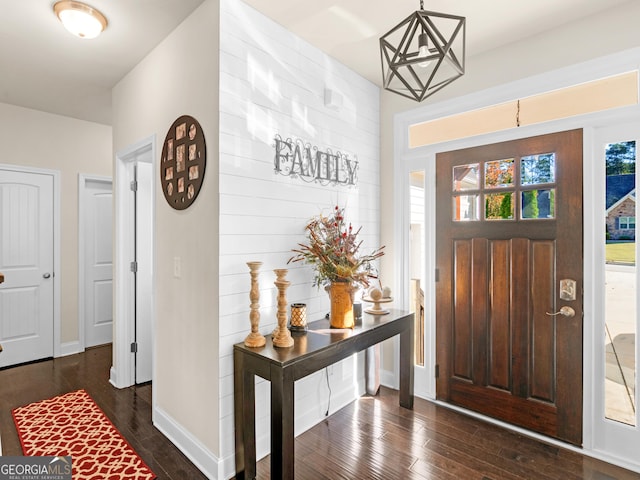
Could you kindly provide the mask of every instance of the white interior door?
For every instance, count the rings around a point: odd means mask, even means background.
[[[4,350],[0,356],[0,367],[8,366],[53,356],[54,307],[53,303],[54,279],[53,263],[54,241],[53,227],[54,217],[54,179],[52,175],[18,171],[0,168],[0,271],[5,275],[5,282],[0,285],[0,341]]]
[[[153,251],[152,194],[152,164],[145,162],[137,162],[136,167],[136,179],[137,183],[136,200],[136,260],[137,264],[136,281],[136,298],[135,331],[136,353],[135,366],[136,370],[135,377],[136,383],[144,383],[152,380],[153,351],[152,320],[152,255]]]
[[[84,184],[81,201],[81,227],[84,234],[83,251],[79,253],[83,255],[84,285],[82,296],[85,332],[85,347],[111,343],[113,335],[112,278],[112,183],[110,179],[92,179],[86,178]]]
[[[110,382],[119,388],[123,388],[152,380],[154,353],[154,273],[154,203],[153,160],[155,156],[155,136],[150,136],[116,154],[116,178],[114,183],[115,205],[115,276],[114,281],[115,307],[114,338],[113,342],[114,364],[110,373]],[[137,266],[137,272],[132,274],[132,264]]]

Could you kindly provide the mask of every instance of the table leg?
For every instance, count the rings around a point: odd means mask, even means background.
[[[407,327],[400,335],[400,350],[399,354],[400,378],[400,383],[399,400],[401,406],[409,409],[413,409],[414,395],[414,330],[413,313],[411,316],[412,321],[407,322]]]
[[[294,380],[281,369],[272,365],[271,372],[271,478],[285,480],[294,478]]]
[[[235,433],[235,450],[236,480],[252,479],[256,478],[256,453],[255,430],[255,379],[254,374],[244,371],[244,355],[234,351],[234,411]]]

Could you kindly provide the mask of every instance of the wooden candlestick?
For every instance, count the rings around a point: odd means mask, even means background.
[[[251,302],[250,309],[250,315],[251,333],[246,338],[244,342],[246,346],[255,348],[264,346],[266,342],[265,338],[259,331],[259,322],[260,318],[259,305],[259,290],[258,279],[259,269],[262,264],[262,262],[253,261],[255,262],[247,262],[248,267],[250,268],[251,282],[250,298]]]
[[[293,347],[294,341],[287,327],[287,310],[286,289],[291,283],[285,279],[288,269],[275,269],[276,279],[274,283],[278,289],[277,314],[278,325],[272,336],[273,345],[277,347]]]

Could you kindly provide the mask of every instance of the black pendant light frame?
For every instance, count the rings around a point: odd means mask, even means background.
[[[380,44],[383,80],[383,88],[419,102],[432,95],[464,74],[465,66],[466,18],[461,16],[425,11],[421,0],[420,9],[409,16],[380,38]],[[448,26],[448,34],[443,34],[436,24]],[[457,43],[461,42],[461,49],[456,49]],[[400,36],[398,32],[404,29],[404,33]],[[424,55],[425,47],[429,54]]]

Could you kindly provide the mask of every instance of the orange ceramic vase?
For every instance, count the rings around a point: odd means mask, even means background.
[[[347,282],[332,282],[329,288],[329,294],[331,303],[330,316],[330,326],[333,328],[354,328],[354,320],[352,294],[353,290],[351,283]]]

